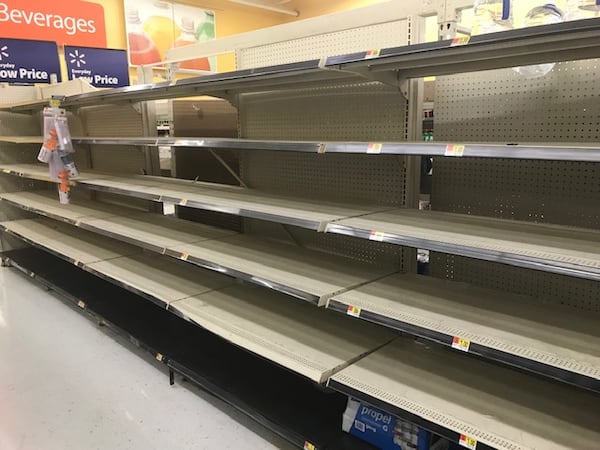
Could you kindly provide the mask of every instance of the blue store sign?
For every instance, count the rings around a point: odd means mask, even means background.
[[[68,79],[84,78],[92,85],[96,87],[106,88],[111,87],[121,87],[129,85],[129,71],[127,54],[125,50],[102,49],[86,47],[65,46],[64,51],[68,75]]]
[[[49,83],[52,81],[61,81],[61,75],[57,44],[54,42],[25,40],[18,39],[0,38],[0,82],[33,84],[31,83]]]

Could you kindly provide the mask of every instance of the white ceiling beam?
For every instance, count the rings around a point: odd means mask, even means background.
[[[257,0],[229,0],[230,2],[247,6],[261,9],[283,14],[290,15],[295,17],[299,17],[299,12],[290,8],[276,4],[265,1]],[[279,3],[285,3],[284,1]]]

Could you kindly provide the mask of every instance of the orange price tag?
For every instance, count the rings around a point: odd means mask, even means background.
[[[369,239],[370,240],[374,241],[383,242],[383,241],[385,237],[385,233],[376,231],[372,231],[370,234]]]
[[[358,307],[350,305],[347,310],[347,315],[348,315],[359,318],[362,310]]]
[[[476,450],[477,446],[477,440],[475,440],[475,439],[465,435],[460,435],[459,445],[466,448],[470,450]]]
[[[462,351],[467,352],[469,352],[470,346],[470,340],[465,339],[458,337],[454,337],[453,340],[452,344],[452,348]]]
[[[367,154],[380,154],[382,150],[383,146],[383,144],[379,143],[370,143],[369,145],[368,143]]]
[[[367,51],[365,58],[368,59],[376,58],[380,56],[381,52],[381,49],[377,49],[375,50],[371,50]]]
[[[469,43],[470,41],[470,37],[457,37],[452,40],[451,47],[465,45]]]
[[[447,145],[445,152],[445,156],[448,157],[461,157],[464,155],[465,149],[465,145],[455,145],[449,144],[451,145]]]

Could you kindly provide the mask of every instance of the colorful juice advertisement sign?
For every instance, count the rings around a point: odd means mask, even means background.
[[[165,1],[147,0],[125,0],[126,27],[128,40],[129,65],[136,66],[159,63],[165,61],[167,50],[176,47],[184,46],[216,38],[215,27],[215,15],[213,11]],[[178,64],[180,69],[211,71],[216,71],[215,58],[198,58]]]

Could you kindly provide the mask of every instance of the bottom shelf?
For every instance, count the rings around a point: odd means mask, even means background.
[[[153,355],[165,355],[160,359],[172,369],[214,395],[227,402],[300,448],[311,448],[307,443],[314,445],[318,449],[372,449],[368,445],[341,431],[342,416],[347,400],[345,395],[326,391],[304,378],[251,354],[180,318],[141,297],[103,280],[43,251],[33,248],[4,252],[2,256],[30,277],[53,289],[97,319],[107,324]]]
[[[422,343],[399,337],[395,342],[384,347],[331,377],[328,386],[407,420],[468,448],[519,450],[598,449],[600,441],[600,396],[577,388],[533,376],[473,358],[467,358],[449,349],[436,346],[429,347]]]

